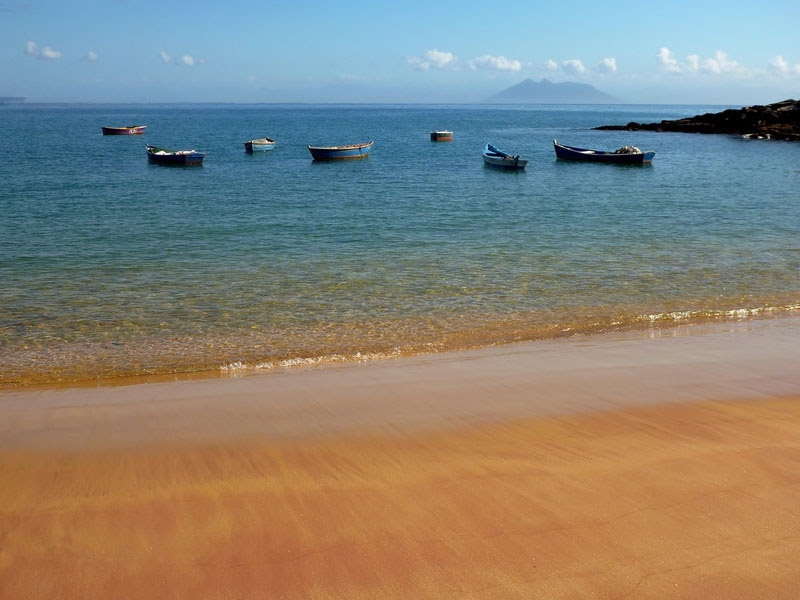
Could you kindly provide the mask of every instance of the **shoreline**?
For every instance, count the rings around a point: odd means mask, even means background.
[[[95,366],[95,376],[88,369],[82,377],[71,376],[64,378],[53,374],[53,365],[25,352],[14,360],[6,359],[4,366],[8,371],[0,374],[0,392],[77,387],[120,386],[154,382],[222,378],[280,373],[296,369],[359,365],[366,363],[467,352],[478,352],[492,348],[575,338],[589,338],[605,335],[662,335],[661,332],[708,325],[724,326],[750,321],[797,318],[800,307],[795,300],[783,305],[728,309],[712,311],[678,310],[639,317],[629,322],[602,319],[579,326],[553,323],[540,327],[532,338],[530,331],[511,329],[498,337],[494,322],[487,323],[488,329],[481,335],[458,330],[437,341],[420,341],[414,344],[404,342],[394,346],[343,350],[325,355],[237,359],[215,363],[211,361],[204,367],[185,365],[173,371],[164,366],[111,374]],[[144,357],[103,355],[99,347],[89,351],[90,345],[83,345],[83,363],[105,365],[105,359],[114,364],[129,359],[138,364]],[[26,362],[39,365],[47,375],[33,375],[34,369],[20,370],[18,365]],[[74,365],[68,365],[65,370],[74,370]]]
[[[224,431],[239,437],[242,427],[258,436],[292,437],[302,415],[319,413],[317,427],[334,435],[368,426],[376,430],[414,425],[431,429],[438,423],[462,425],[485,418],[488,422],[625,408],[638,405],[711,400],[731,400],[800,395],[800,375],[795,375],[796,356],[800,355],[800,316],[783,318],[700,324],[665,329],[628,331],[515,343],[469,350],[438,353],[367,362],[292,367],[275,372],[209,377],[204,373],[139,378],[139,382],[108,380],[85,386],[52,385],[0,390],[0,406],[10,418],[18,411],[44,419],[49,412],[64,409],[94,411],[108,405],[136,419],[150,418],[149,411],[157,410],[180,431],[194,431],[195,440]],[[212,429],[199,418],[187,427],[177,411],[194,403],[214,421]],[[275,426],[258,428],[235,412],[278,417],[285,430]],[[5,427],[0,426],[0,450],[4,436],[19,435],[8,418]],[[352,425],[345,425],[352,415],[369,416]],[[491,410],[484,406],[483,394],[492,399]],[[428,401],[433,392],[437,401]]]
[[[309,598],[665,597],[792,598],[796,593],[796,565],[800,557],[800,522],[796,519],[800,472],[800,318],[702,325],[653,333],[632,332],[534,342],[479,350],[237,378],[0,392],[0,596],[33,598],[186,597]]]

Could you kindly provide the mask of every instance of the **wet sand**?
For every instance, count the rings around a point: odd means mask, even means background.
[[[29,390],[0,393],[0,598],[576,598],[709,598],[796,598],[800,544],[800,319],[792,318],[661,331],[576,338],[372,364],[239,378],[140,384],[130,386]]]

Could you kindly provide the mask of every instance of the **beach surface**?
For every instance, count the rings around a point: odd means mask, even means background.
[[[6,391],[0,393],[0,598],[784,598],[797,597],[800,545],[800,318],[790,317],[571,338],[356,365],[306,369],[242,377]]]

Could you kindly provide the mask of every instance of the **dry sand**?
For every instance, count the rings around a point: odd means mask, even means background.
[[[796,598],[800,580],[800,318],[685,328],[651,335],[636,333],[577,338],[373,364],[230,379],[152,383],[126,386],[0,392],[0,598]]]

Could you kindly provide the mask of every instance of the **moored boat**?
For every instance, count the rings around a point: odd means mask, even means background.
[[[244,142],[246,152],[250,153],[258,151],[266,151],[274,149],[275,145],[275,141],[267,137],[255,139]]]
[[[430,137],[431,141],[452,141],[453,137],[453,132],[448,130],[438,130],[430,132]]]
[[[373,144],[373,140],[366,143],[338,146],[320,147],[307,146],[314,160],[358,159],[367,157]]]
[[[524,169],[528,161],[519,157],[519,155],[511,155],[500,150],[492,145],[487,143],[482,153],[484,162],[489,165],[495,167],[507,169]]]
[[[146,144],[148,159],[156,163],[168,165],[188,166],[193,165],[201,165],[205,155],[195,150],[173,150],[161,147],[158,147]]]
[[[642,151],[638,148],[634,146],[624,146],[614,151],[604,151],[580,148],[559,144],[554,138],[553,142],[556,155],[560,159],[619,164],[650,164],[655,156],[655,151]]]
[[[130,125],[119,127],[109,126],[102,126],[102,131],[103,135],[135,135],[142,134],[147,127],[143,125]]]

